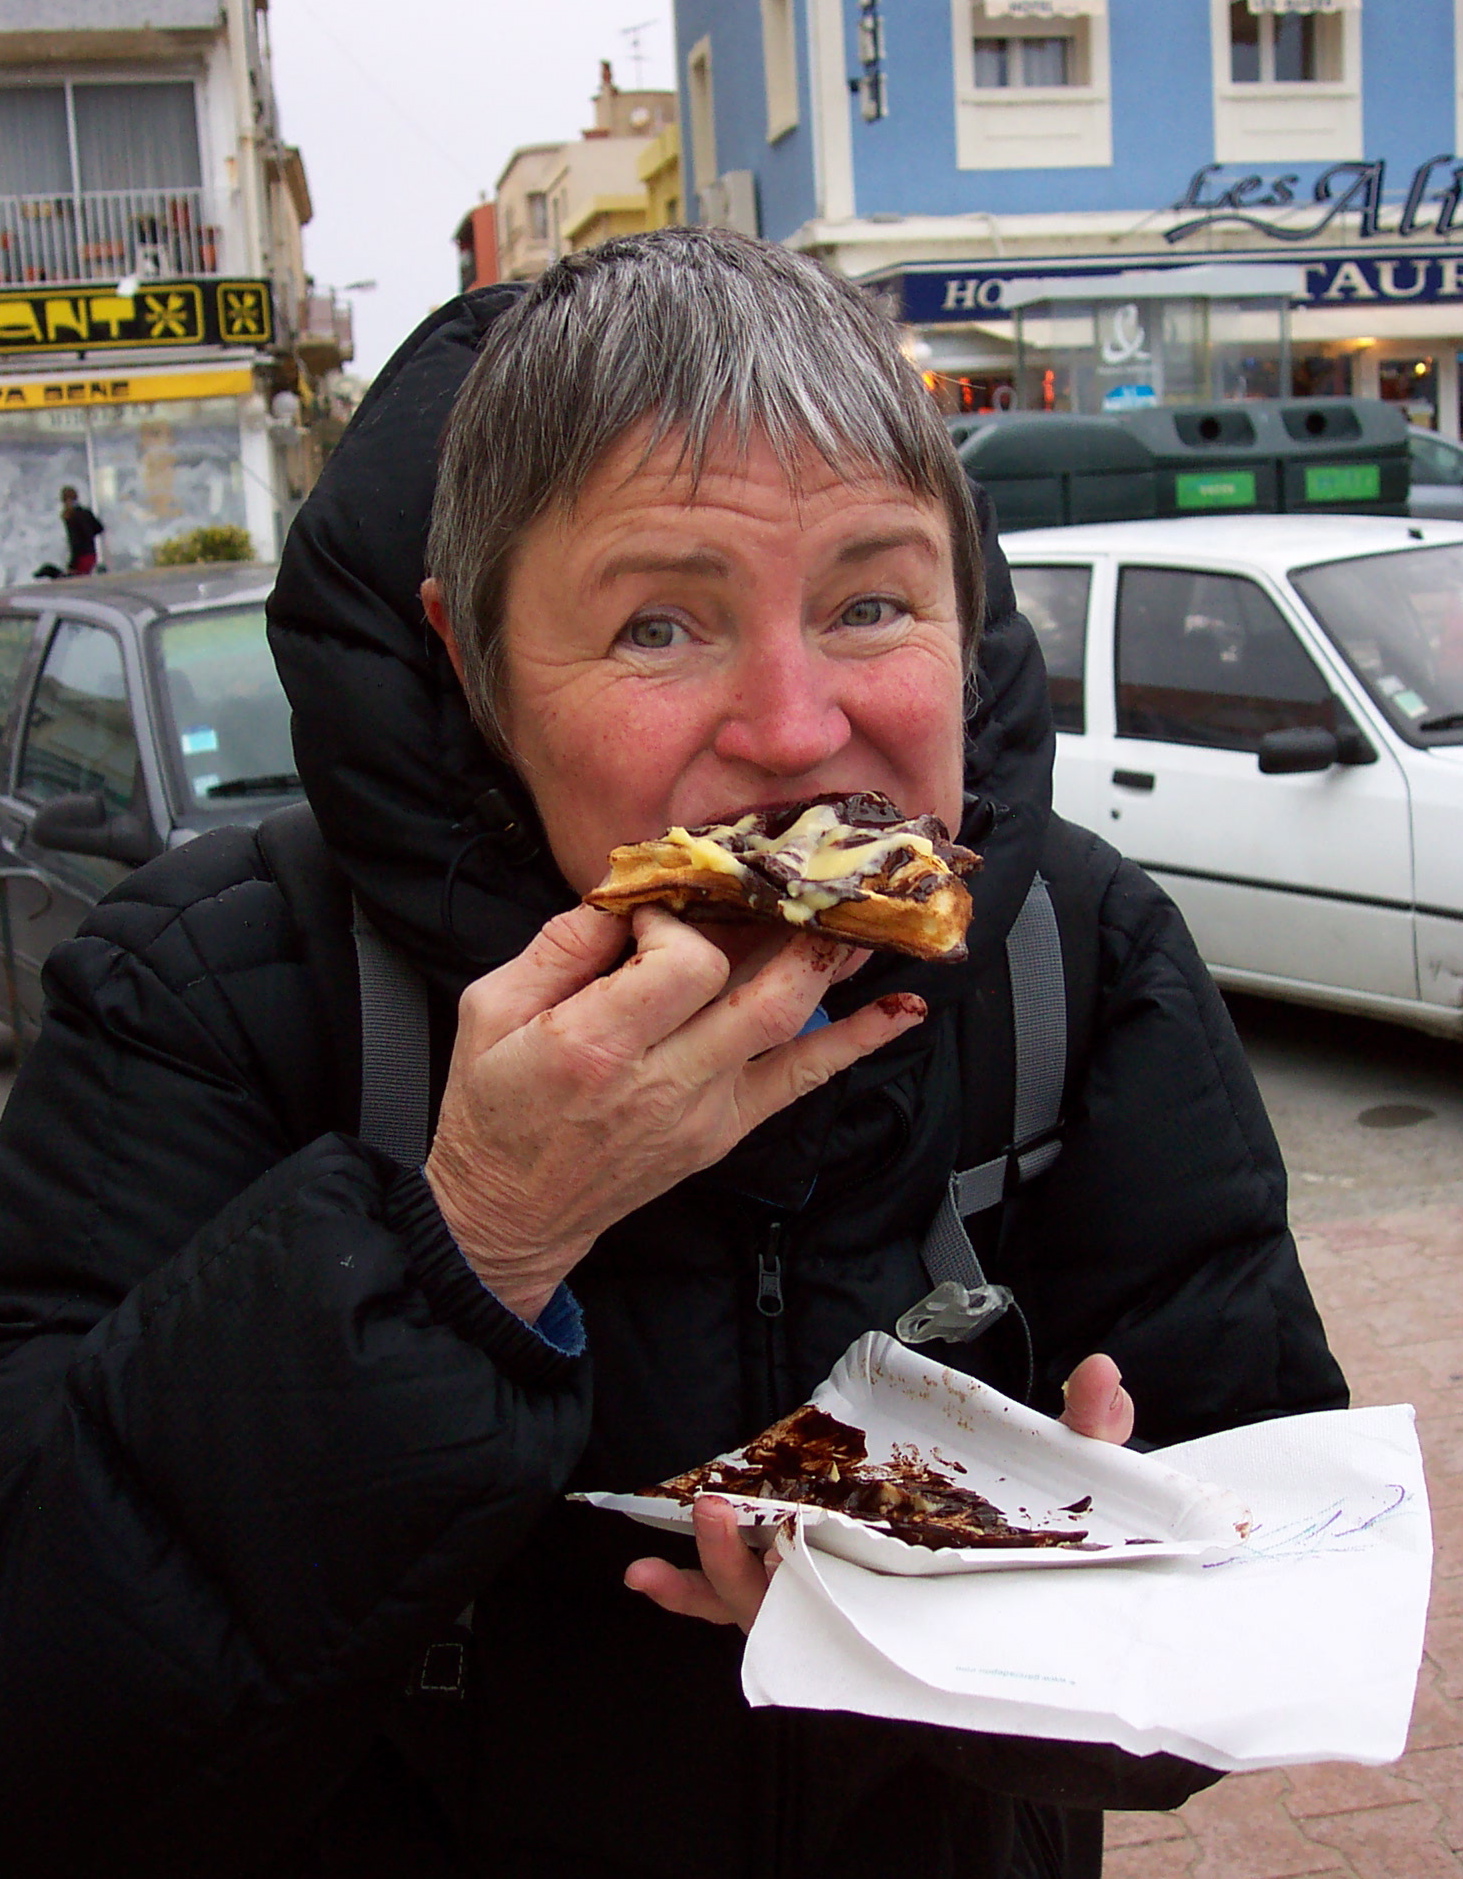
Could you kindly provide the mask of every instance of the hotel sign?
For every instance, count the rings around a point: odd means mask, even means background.
[[[21,355],[60,351],[73,352],[106,348],[267,347],[274,337],[270,286],[263,280],[167,280],[143,285],[127,296],[107,287],[0,293],[0,354]]]
[[[909,270],[867,284],[888,297],[895,318],[913,324],[996,322],[1010,319],[1007,290],[1032,275],[1101,281],[1119,272],[1151,275],[1153,298],[1165,297],[1165,275],[1191,263],[1174,260],[1144,266],[1128,259],[1122,264],[1058,264],[1034,259],[1027,264],[983,263],[955,269]],[[1366,254],[1356,248],[1295,255],[1294,262],[1305,283],[1303,293],[1292,304],[1299,308],[1331,308],[1350,305],[1463,303],[1463,247],[1448,253],[1416,249]],[[1206,266],[1252,266],[1252,255],[1205,256]]]

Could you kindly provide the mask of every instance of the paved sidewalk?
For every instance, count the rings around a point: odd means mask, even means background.
[[[1307,1273],[1357,1405],[1414,1402],[1427,1467],[1437,1550],[1426,1654],[1408,1751],[1402,1762],[1384,1770],[1332,1764],[1230,1777],[1172,1814],[1116,1814],[1109,1817],[1105,1879],[1340,1879],[1463,1879],[1463,1201],[1366,1216],[1303,1221],[1310,1209],[1297,1196],[1297,1235]]]

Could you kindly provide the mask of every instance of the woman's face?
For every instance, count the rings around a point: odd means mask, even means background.
[[[506,596],[504,721],[515,765],[534,797],[556,860],[569,885],[583,894],[602,879],[611,847],[657,836],[670,826],[718,821],[825,792],[881,790],[910,815],[934,811],[955,831],[962,807],[962,659],[949,527],[944,509],[878,480],[846,481],[810,450],[795,495],[767,443],[711,451],[695,494],[674,438],[637,470],[641,440],[633,435],[614,450],[591,478],[573,512],[551,512],[527,531],[516,556]]]

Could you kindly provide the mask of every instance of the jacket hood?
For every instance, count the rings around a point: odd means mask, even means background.
[[[537,836],[532,812],[511,767],[491,752],[474,726],[445,651],[425,620],[419,597],[441,432],[485,332],[521,289],[498,286],[452,300],[416,330],[378,376],[289,533],[269,610],[271,646],[291,705],[297,767],[324,837],[373,919],[436,983],[450,989],[520,951],[545,920],[575,900]],[[967,725],[966,798],[989,797],[1005,809],[992,833],[979,843],[986,867],[970,881],[975,904],[970,943],[973,960],[1001,944],[1029,886],[1049,814],[1054,738],[1040,647],[1016,603],[989,499],[977,490],[986,558],[987,602],[980,661],[979,703]],[[890,960],[879,977],[938,993],[948,969]]]

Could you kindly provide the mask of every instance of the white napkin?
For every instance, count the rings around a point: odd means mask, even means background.
[[[1255,1518],[1250,1539],[1223,1559],[1128,1559],[1095,1572],[1016,1571],[933,1578],[892,1577],[810,1548],[802,1534],[779,1542],[786,1556],[748,1641],[742,1678],[750,1702],[918,1720],[985,1732],[1111,1743],[1139,1754],[1165,1750],[1225,1771],[1333,1759],[1382,1764],[1403,1751],[1420,1659],[1430,1574],[1431,1530],[1412,1409],[1400,1406],[1290,1417],[1165,1449],[1160,1458],[1177,1470],[1236,1491]]]

